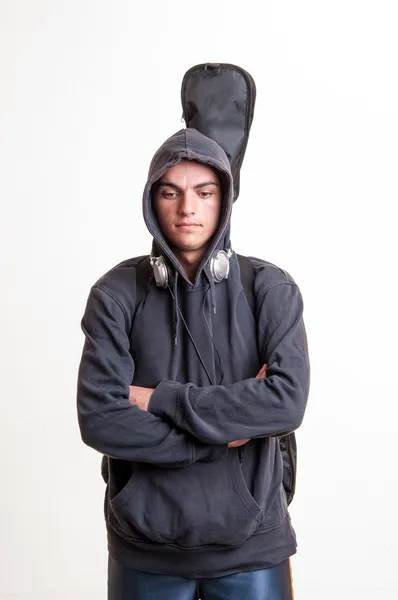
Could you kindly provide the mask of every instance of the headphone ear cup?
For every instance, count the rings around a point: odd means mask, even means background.
[[[223,250],[219,250],[212,258],[210,262],[210,269],[214,280],[217,284],[223,280],[228,278],[230,266],[229,263],[229,254]]]
[[[169,270],[166,262],[162,256],[157,257],[151,257],[151,263],[156,284],[158,287],[167,288],[170,278],[169,274]]]

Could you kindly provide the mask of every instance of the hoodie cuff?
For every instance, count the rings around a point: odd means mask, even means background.
[[[158,385],[153,392],[148,405],[148,412],[151,412],[152,414],[161,418],[168,417],[176,425],[178,425],[177,421],[179,398],[179,393],[183,385],[174,381],[163,380]]]

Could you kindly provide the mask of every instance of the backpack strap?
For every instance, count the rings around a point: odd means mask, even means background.
[[[283,484],[285,491],[288,506],[292,501],[295,493],[297,461],[297,449],[295,433],[291,433],[279,438],[280,449],[283,461]],[[252,264],[248,257],[236,254],[240,268],[242,286],[246,295],[247,301],[255,319],[256,319],[256,303],[254,291],[254,269]]]
[[[147,286],[151,278],[152,273],[152,269],[149,256],[143,256],[139,262],[136,271],[136,298],[135,307],[136,309],[144,298],[146,293]]]
[[[236,254],[240,269],[242,287],[243,287],[246,297],[248,304],[255,319],[256,317],[256,304],[254,292],[254,269],[252,264],[248,257]]]

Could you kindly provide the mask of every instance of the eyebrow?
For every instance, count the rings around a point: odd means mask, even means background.
[[[208,180],[210,181],[203,182],[195,185],[193,189],[197,189],[212,185],[219,187],[219,185],[216,181]],[[171,182],[166,181],[162,181],[159,183],[159,187],[165,186],[170,187],[179,191],[182,191],[182,188],[181,188],[177,185]]]

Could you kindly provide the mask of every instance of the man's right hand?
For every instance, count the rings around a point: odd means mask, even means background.
[[[239,440],[233,441],[227,444],[229,448],[234,448],[239,447],[247,443],[251,439],[243,439]],[[256,378],[266,378],[266,370],[267,366],[268,365],[264,364],[256,376]]]

